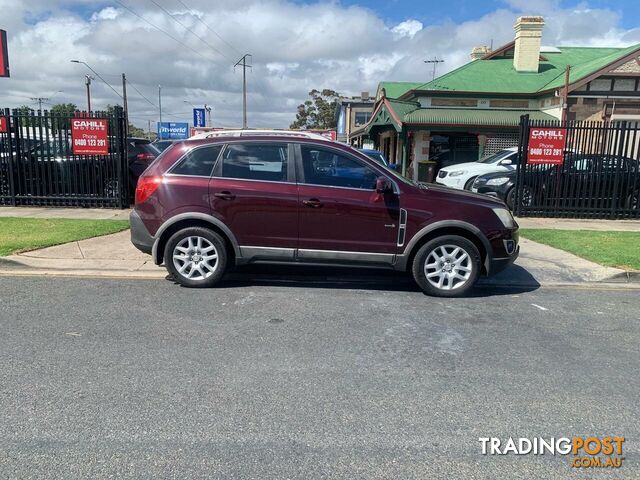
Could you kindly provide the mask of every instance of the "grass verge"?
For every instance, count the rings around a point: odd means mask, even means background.
[[[6,217],[0,219],[0,257],[12,254],[89,238],[118,232],[129,228],[129,223],[125,220],[87,220],[65,219],[47,219]]]
[[[521,236],[530,240],[557,248],[602,265],[620,268],[627,270],[640,270],[640,232],[607,232],[587,230],[562,230],[540,229],[520,229]]]

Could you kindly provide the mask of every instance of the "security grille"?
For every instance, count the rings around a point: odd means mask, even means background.
[[[484,153],[485,156],[493,155],[499,151],[504,149],[518,146],[519,136],[517,133],[505,133],[503,134],[497,134],[493,135],[487,139],[485,146]]]

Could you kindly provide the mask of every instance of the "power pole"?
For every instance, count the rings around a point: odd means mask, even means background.
[[[128,117],[128,108],[127,99],[126,82],[126,78],[125,73],[122,73],[122,86],[123,96],[122,94],[123,102],[123,110],[125,122],[125,138],[129,137],[128,136],[128,124],[129,126]]]
[[[39,106],[39,111],[42,111],[42,102],[49,101],[50,99],[51,98],[43,97],[30,97],[31,100],[35,102],[38,102]]]
[[[234,69],[238,66],[243,66],[243,129],[249,128],[247,126],[247,94],[246,73],[246,68],[252,68],[252,66],[247,64],[246,61],[247,57],[251,57],[251,54],[246,54],[234,65]]]
[[[208,104],[204,104],[204,106],[207,116],[207,122],[206,120],[207,127],[211,127],[211,115],[212,107],[207,105]]]
[[[152,120],[148,119],[148,139],[151,140],[151,121]]]
[[[89,74],[85,75],[85,80],[87,96],[87,112],[90,113],[91,111],[91,105],[90,90],[91,82],[94,77],[90,76]]]
[[[158,85],[158,91],[159,109],[159,122],[162,123],[162,113],[161,94],[161,85]]]
[[[437,59],[437,57],[433,57],[435,58],[429,60],[425,60],[424,63],[429,63],[433,64],[432,80],[435,79],[437,66],[438,63],[444,63],[444,60],[442,59]]]

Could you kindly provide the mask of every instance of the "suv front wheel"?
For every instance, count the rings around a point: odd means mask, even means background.
[[[476,246],[466,238],[454,235],[448,235],[435,238],[429,241],[419,249],[414,259],[412,269],[414,279],[425,293],[429,295],[443,297],[452,297],[464,295],[476,282],[479,276],[481,261],[480,254]]]
[[[228,258],[224,240],[217,234],[209,229],[201,227],[189,227],[176,232],[169,238],[164,251],[164,262],[168,271],[179,284],[188,287],[212,287],[221,279],[225,272]]]

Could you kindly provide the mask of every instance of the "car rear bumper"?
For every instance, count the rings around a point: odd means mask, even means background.
[[[132,210],[129,217],[130,223],[131,241],[134,246],[141,251],[147,254],[152,254],[152,251],[155,239],[148,231],[138,213],[134,210]]]

